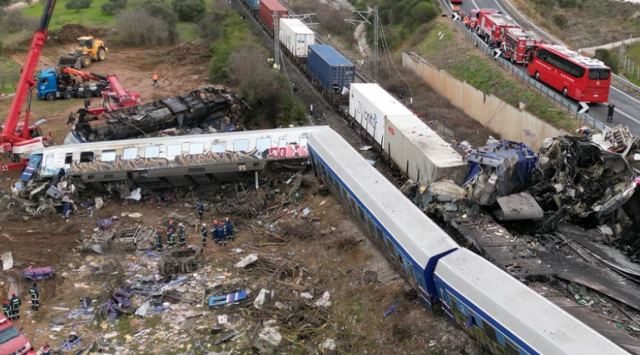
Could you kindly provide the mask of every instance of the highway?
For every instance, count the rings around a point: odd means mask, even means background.
[[[629,126],[630,131],[635,135],[640,135],[640,101],[618,88],[612,86],[610,91],[609,100],[616,106],[613,123],[607,125],[614,125],[621,124]],[[548,41],[555,43],[563,44],[561,41],[530,21],[521,14],[513,11],[511,7],[502,0],[463,0],[462,8],[465,14],[470,14],[472,10],[487,8],[496,9],[508,15],[524,28],[534,31]],[[607,109],[606,105],[592,104],[588,114],[606,124]],[[526,71],[525,66],[519,66],[520,70]],[[443,0],[449,7],[448,0]]]

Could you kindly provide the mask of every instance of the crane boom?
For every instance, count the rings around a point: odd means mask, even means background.
[[[28,97],[30,91],[35,84],[34,76],[41,54],[44,45],[47,39],[48,34],[47,30],[56,4],[56,0],[47,0],[45,4],[44,11],[40,21],[38,29],[34,32],[28,55],[24,64],[12,103],[0,137],[0,142],[2,145],[2,151],[7,152],[12,151],[12,144],[30,139],[31,137],[28,133],[20,134],[16,133],[20,119],[21,112]],[[29,131],[28,120],[24,121],[25,126],[24,130]]]

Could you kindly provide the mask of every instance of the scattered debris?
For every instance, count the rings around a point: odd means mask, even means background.
[[[46,267],[39,267],[35,268],[33,267],[29,267],[23,270],[23,275],[27,280],[36,281],[48,280],[54,277],[55,272],[53,267],[48,266]]]
[[[315,305],[319,307],[323,307],[325,308],[331,306],[330,295],[329,291],[325,291],[321,297],[315,302]]]
[[[258,260],[257,254],[249,254],[244,258],[234,265],[235,268],[244,268],[254,263]]]
[[[13,269],[13,259],[12,254],[9,250],[9,252],[4,252],[2,255],[2,269],[3,271],[10,270],[12,267]]]
[[[213,295],[208,298],[208,306],[211,307],[223,306],[234,303],[242,301],[246,299],[248,295],[246,291],[242,290],[224,295]]]

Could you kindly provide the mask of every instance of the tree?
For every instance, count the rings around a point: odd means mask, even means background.
[[[162,18],[152,16],[144,10],[139,9],[131,11],[122,11],[117,20],[118,36],[120,42],[129,45],[143,46],[166,44],[173,43],[173,39],[170,26]]]
[[[127,0],[110,0],[106,3],[105,3],[101,6],[101,10],[103,14],[109,15],[113,15],[125,9],[127,5]]]
[[[175,12],[179,20],[185,22],[193,22],[197,20],[202,17],[205,12],[205,5],[204,0],[173,0],[172,5]]]
[[[143,10],[152,17],[161,19],[167,24],[167,28],[169,32],[169,37],[171,43],[175,42],[178,38],[178,34],[177,30],[176,25],[178,21],[176,14],[172,10],[163,0],[147,0],[143,3],[142,8]]]

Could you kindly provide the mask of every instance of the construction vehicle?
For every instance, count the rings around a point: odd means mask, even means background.
[[[36,31],[34,32],[27,57],[24,63],[13,99],[11,103],[8,115],[2,126],[2,130],[0,134],[0,153],[6,153],[10,155],[13,162],[9,164],[2,164],[2,170],[22,169],[26,165],[27,161],[25,156],[35,149],[41,149],[49,141],[49,137],[43,137],[42,133],[38,124],[29,125],[32,91],[36,83],[34,79],[37,66],[43,48],[48,36],[48,28],[56,2],[56,0],[46,0],[43,13]],[[21,112],[26,102],[27,106],[22,123],[20,125]]]
[[[50,101],[61,98],[65,99],[98,97],[109,85],[106,77],[92,73],[86,73],[70,67],[64,67],[59,69],[53,68],[46,68],[37,73],[37,98]]]
[[[70,66],[77,69],[89,67],[94,61],[103,61],[107,57],[108,49],[105,45],[104,41],[97,39],[92,36],[83,36],[78,38],[77,39],[80,46],[77,47],[66,56],[62,56],[59,60],[58,66]]]

